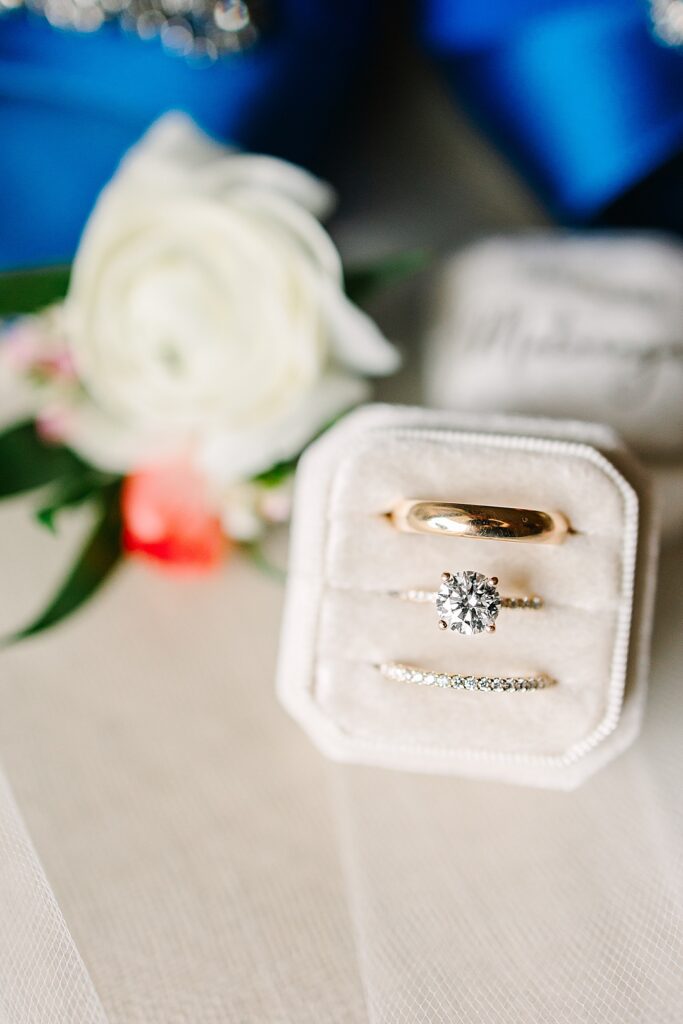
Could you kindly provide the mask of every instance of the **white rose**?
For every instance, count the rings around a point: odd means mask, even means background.
[[[81,403],[69,443],[95,464],[119,472],[190,445],[209,474],[221,485],[244,479],[294,455],[331,419],[367,395],[363,375],[387,374],[397,368],[398,356],[371,320],[345,298],[339,254],[317,219],[328,212],[333,198],[328,187],[299,168],[271,158],[234,153],[207,138],[182,114],[163,117],[128,155],[98,201],[85,230],[75,261],[65,308],[67,332],[75,364],[87,397]]]

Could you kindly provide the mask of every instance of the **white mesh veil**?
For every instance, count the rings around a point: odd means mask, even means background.
[[[0,1024],[106,1024],[106,1017],[41,866],[4,775],[0,769]]]

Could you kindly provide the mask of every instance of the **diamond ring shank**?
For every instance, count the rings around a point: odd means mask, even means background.
[[[502,596],[497,589],[498,579],[470,570],[459,570],[454,572],[443,572],[441,576],[441,588],[437,591],[413,589],[402,591],[389,591],[390,595],[405,601],[435,605],[440,629],[445,630],[449,629],[463,635],[474,635],[485,632],[494,632],[496,620],[501,609],[537,610],[543,607],[543,599],[537,595],[513,596]]]
[[[407,682],[417,685],[466,690],[473,690],[494,692],[529,691],[545,689],[555,685],[555,680],[542,674],[534,674],[522,676],[476,676],[437,672],[398,662],[388,662],[376,666],[384,678],[394,681]]]
[[[542,608],[544,603],[542,598],[537,595],[519,595],[515,596],[501,596],[500,607],[508,609],[525,609],[538,610]],[[404,601],[423,604],[435,604],[440,592],[415,589],[401,591],[390,591],[389,595]]]
[[[514,542],[561,543],[569,531],[569,523],[562,513],[508,507],[484,506],[436,500],[406,499],[400,502],[388,513],[388,517],[396,528],[403,532],[435,534],[465,538],[489,539]]]

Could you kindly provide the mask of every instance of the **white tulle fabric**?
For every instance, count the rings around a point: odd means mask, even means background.
[[[0,1022],[7,1024],[347,1024],[678,1024],[683,996],[683,811],[681,795],[683,708],[683,593],[676,578],[683,547],[664,552],[650,697],[643,735],[633,747],[571,794],[330,764],[323,759],[274,701],[273,678],[282,593],[278,584],[236,558],[213,580],[178,583],[131,565],[83,613],[62,628],[0,654],[0,754],[15,797],[0,796]],[[59,544],[31,524],[25,505],[18,503],[0,510],[1,628],[18,625],[64,568],[82,523],[69,524]]]
[[[3,1024],[21,1024],[32,1021],[48,1024],[59,1024],[64,1021],[79,1021],[83,1024],[106,1024],[106,1017],[83,962],[76,948],[24,824],[5,776],[0,770],[0,1019]]]

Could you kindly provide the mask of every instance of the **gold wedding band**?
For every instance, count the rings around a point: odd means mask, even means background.
[[[435,500],[407,499],[398,503],[388,514],[394,526],[402,532],[435,534],[444,536],[553,544],[561,543],[569,531],[569,523],[562,513],[517,508],[475,505]]]

